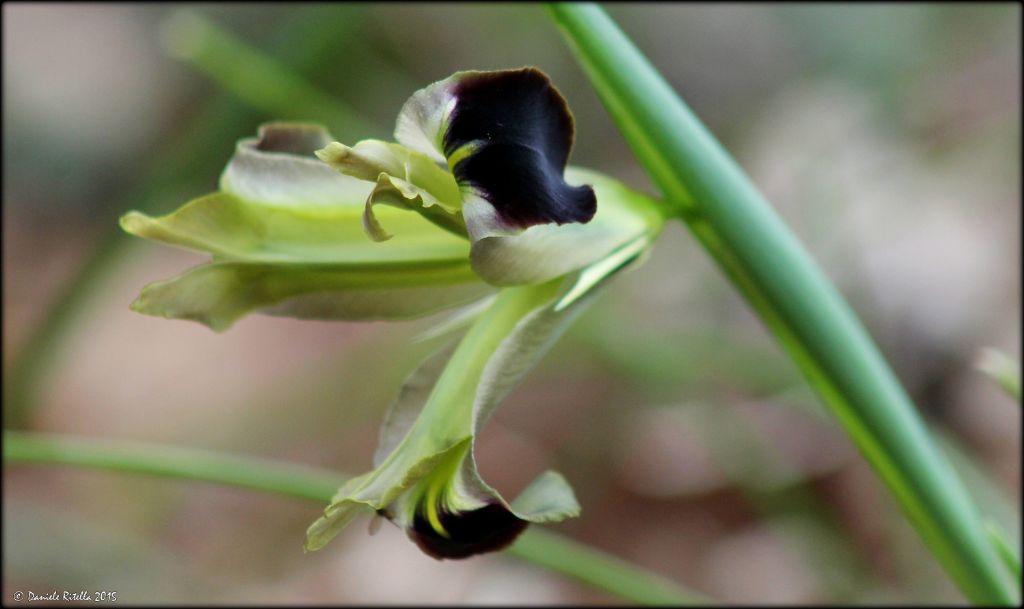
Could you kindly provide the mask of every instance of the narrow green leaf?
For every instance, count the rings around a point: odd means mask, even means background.
[[[999,555],[1008,571],[1013,576],[1018,587],[1022,584],[1022,567],[1020,559],[1017,553],[1010,545],[1001,529],[994,522],[986,521],[986,531],[993,546]]]
[[[166,52],[172,56],[190,63],[222,87],[236,95],[248,104],[282,120],[316,120],[353,129],[372,124],[370,120],[358,114],[355,110],[326,94],[273,58],[252,48],[243,41],[193,9],[179,9],[160,25],[159,40]]]
[[[321,501],[328,498],[344,477],[334,472],[249,456],[236,456],[200,449],[118,439],[95,438],[58,434],[3,431],[3,456],[5,463],[34,463],[61,464],[230,485],[313,501]]]
[[[981,603],[1009,603],[1016,600],[999,573],[998,560],[986,540],[978,514],[962,484],[929,435],[908,396],[849,307],[745,174],[617,25],[595,4],[554,4],[550,12],[605,105],[643,166],[700,242],[748,300],[899,501],[935,556],[969,599]]]
[[[335,490],[346,479],[342,474],[306,466],[253,457],[228,455],[206,450],[139,442],[46,434],[5,431],[3,435],[3,454],[5,465],[15,463],[61,464],[229,485],[320,503],[329,501]],[[550,531],[527,530],[507,553],[512,556],[561,573],[630,601],[642,604],[707,604],[707,599],[672,582],[618,559]]]
[[[976,367],[990,377],[1011,397],[1020,402],[1021,396],[1021,369],[1019,364],[997,350],[987,348],[979,351],[976,360]]]
[[[706,605],[716,604],[713,600],[692,591],[681,591],[679,585],[659,575],[639,569],[614,556],[579,543],[542,528],[527,530],[506,552],[509,554],[561,573],[591,586],[643,605],[656,606]]]

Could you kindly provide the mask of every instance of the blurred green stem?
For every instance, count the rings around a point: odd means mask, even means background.
[[[642,605],[711,605],[713,600],[688,590],[683,590],[676,584],[660,576],[643,570],[611,555],[539,527],[532,527],[526,531],[507,552],[521,559],[561,573],[591,586]]]
[[[986,530],[990,540],[1002,559],[1007,569],[1015,579],[1017,585],[1020,586],[1022,582],[1022,565],[1019,557],[1010,545],[1001,529],[993,522],[986,522]]]
[[[934,444],[908,396],[850,308],[745,174],[645,57],[600,7],[590,4],[550,4],[549,11],[636,156],[682,220],[750,303],[900,502],[927,545],[966,596],[974,602],[1008,604],[1015,601],[986,537],[971,499],[944,456]]]
[[[254,126],[263,116],[225,93],[206,104],[200,113],[185,126],[178,128],[168,141],[164,141],[140,177],[108,210],[109,219],[100,223],[110,227],[70,281],[60,290],[26,341],[5,366],[3,389],[3,422],[5,428],[24,428],[28,424],[46,376],[58,359],[69,335],[92,294],[102,292],[97,286],[111,275],[130,243],[130,238],[117,226],[117,217],[127,208],[151,210],[186,185],[210,182],[223,166],[223,159],[229,157],[237,139],[255,132]],[[337,52],[340,46],[351,43],[351,34],[360,24],[361,12],[350,7],[315,6],[299,12],[282,26],[275,37],[275,46],[295,71],[308,71],[312,66],[332,65],[324,59]],[[327,108],[339,114],[310,116],[340,129],[343,136],[362,137],[365,127],[355,115],[340,112],[343,106],[333,102]]]
[[[197,68],[223,89],[236,96],[247,105],[279,120],[319,121],[345,132],[356,133],[365,130],[372,122],[347,105],[328,95],[297,74],[293,70],[244,42],[193,9],[179,9],[161,25],[160,38],[163,47],[169,54]],[[345,37],[345,33],[338,33],[339,38]]]
[[[3,454],[5,463],[61,464],[231,485],[326,504],[345,480],[341,474],[316,468],[257,458],[226,455],[204,450],[133,442],[33,433],[4,431]],[[520,559],[563,574],[632,602],[648,605],[674,605],[707,604],[709,600],[666,579],[550,531],[532,527],[506,552]]]
[[[1021,396],[1021,370],[1020,365],[1001,352],[994,349],[986,348],[979,351],[976,360],[976,367],[991,378],[1011,397],[1020,402]]]

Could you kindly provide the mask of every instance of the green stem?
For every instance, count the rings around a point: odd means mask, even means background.
[[[976,360],[976,367],[995,381],[1008,396],[1020,402],[1021,398],[1021,369],[1019,364],[995,349],[986,348],[979,351]]]
[[[318,502],[327,502],[346,477],[336,473],[309,467],[250,457],[233,456],[200,449],[160,445],[148,443],[48,434],[4,431],[3,454],[6,462],[62,464],[174,478],[203,481],[240,487]]]
[[[1002,531],[994,522],[986,522],[986,531],[993,546],[995,548],[1007,569],[1015,579],[1016,584],[1020,586],[1022,582],[1022,567],[1020,559],[1017,554],[1010,545]]]
[[[248,105],[280,120],[294,120],[320,122],[340,128],[342,132],[364,132],[372,122],[347,105],[325,93],[288,67],[252,47],[195,11],[188,9],[179,9],[161,26],[160,39],[168,53],[194,66],[224,90],[229,92]]]
[[[229,485],[327,504],[345,479],[341,474],[317,468],[252,457],[233,456],[205,450],[143,443],[47,434],[4,431],[3,454],[5,463],[61,464]],[[706,604],[709,600],[664,578],[552,532],[535,528],[526,531],[508,551],[510,555],[563,574],[627,600],[640,604]]]
[[[758,313],[902,505],[922,538],[969,600],[981,603],[1010,604],[1014,599],[985,536],[971,499],[946,459],[931,440],[913,404],[853,312],[745,174],[651,64],[601,8],[588,4],[557,4],[549,7],[554,19],[628,143],[657,186],[677,206],[675,211]]]
[[[594,587],[639,604],[648,605],[706,605],[714,602],[707,598],[687,590],[683,590],[676,584],[658,575],[647,572],[620,559],[540,527],[530,527],[507,552],[524,560],[566,575]]]

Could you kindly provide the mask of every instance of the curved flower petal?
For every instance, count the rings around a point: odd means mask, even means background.
[[[597,209],[593,189],[584,185],[570,185],[562,178],[574,137],[574,122],[565,100],[544,73],[532,67],[510,70],[458,72],[415,93],[404,105],[397,122],[395,136],[399,142],[449,166],[460,184],[475,195],[472,204],[464,205],[463,214],[470,237],[475,240],[494,235],[511,235],[531,226],[550,223],[561,224],[590,221]]]
[[[235,153],[222,173],[219,186],[221,191],[253,204],[277,207],[300,208],[309,213],[321,208],[334,211],[339,207],[360,208],[370,188],[364,182],[340,175],[315,158],[314,152],[330,143],[334,139],[322,126],[296,123],[270,123],[259,127],[258,137],[239,140]]]
[[[493,291],[471,271],[468,263],[469,245],[464,238],[441,230],[422,216],[391,208],[380,209],[379,216],[403,236],[389,243],[374,243],[361,228],[363,208],[375,185],[339,173],[313,155],[331,139],[321,128],[304,125],[276,124],[261,128],[259,138],[241,141],[221,180],[224,191],[198,198],[162,218],[131,211],[120,219],[123,229],[138,236],[213,254],[215,262],[189,271],[178,277],[146,286],[132,308],[141,313],[198,321],[220,331],[246,313],[255,312],[309,319],[405,319],[475,300]]]
[[[330,320],[358,320],[409,319],[467,303],[485,297],[493,289],[477,280],[465,261],[428,264],[402,264],[366,266],[349,265],[274,264],[241,262],[216,262],[196,267],[175,278],[146,285],[131,307],[136,312],[169,318],[199,321],[216,331],[223,331],[244,315],[252,312],[303,319]]]
[[[375,140],[363,140],[351,148],[335,141],[316,153],[319,158],[335,169],[348,176],[377,183],[366,199],[363,221],[364,228],[375,241],[389,240],[391,235],[385,231],[374,213],[374,205],[383,204],[416,211],[435,224],[457,235],[466,237],[466,230],[461,213],[461,195],[454,176],[425,155],[402,145]]]
[[[427,156],[413,149],[398,144],[376,140],[361,140],[353,148],[333,141],[315,152],[317,157],[343,174],[362,180],[375,181],[382,172],[400,179],[410,185],[414,184],[429,195],[431,205],[438,205],[453,213],[461,207],[461,197],[458,185],[453,175]]]
[[[343,485],[321,517],[307,530],[307,549],[320,549],[358,514],[373,511],[399,524],[424,551],[437,558],[459,558],[502,548],[513,540],[529,522],[550,522],[577,515],[580,507],[563,477],[551,471],[543,474],[511,504],[480,478],[473,456],[473,441],[495,408],[606,280],[639,257],[644,248],[627,248],[593,266],[564,279],[502,290],[491,306],[481,313],[449,358],[446,352],[433,358],[411,376],[386,419],[375,459],[376,469]]]
[[[467,249],[464,239],[437,231],[435,226],[421,217],[391,209],[381,210],[381,219],[404,235],[401,242],[378,245],[367,239],[361,227],[362,210],[375,188],[373,183],[339,173],[314,155],[333,139],[321,126],[276,122],[259,128],[259,137],[241,140],[221,177],[221,192],[193,200],[169,215],[157,218],[133,211],[122,217],[121,225],[128,233],[182,247],[212,253],[215,257],[268,262],[369,262],[374,261],[464,259]],[[445,173],[436,167],[434,172],[413,161],[409,176],[433,186],[443,182]],[[453,195],[449,189],[445,206]]]
[[[474,270],[488,283],[500,286],[542,282],[594,263],[626,245],[642,238],[652,242],[662,228],[664,220],[660,207],[654,199],[631,189],[616,180],[593,171],[571,166],[566,172],[566,179],[573,183],[587,182],[592,185],[599,201],[598,212],[588,224],[546,225],[533,226],[517,235],[487,237],[474,242],[471,251],[471,260]]]
[[[421,216],[390,208],[380,210],[379,215],[391,227],[402,234],[402,238],[384,243],[375,243],[366,236],[361,225],[363,203],[372,186],[368,184],[359,203],[334,208],[272,207],[256,204],[226,193],[216,193],[193,200],[168,215],[155,218],[139,212],[130,212],[121,218],[121,227],[131,234],[177,246],[210,253],[219,258],[267,262],[364,263],[428,260],[464,260],[469,254],[469,244],[463,239],[440,230]]]

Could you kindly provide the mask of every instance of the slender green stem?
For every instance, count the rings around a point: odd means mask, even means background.
[[[625,599],[644,605],[705,605],[713,602],[708,598],[680,588],[680,586],[662,577],[640,569],[622,560],[542,528],[532,527],[525,532],[507,552],[522,559],[561,573]]]
[[[993,546],[995,548],[1007,569],[1015,579],[1016,584],[1020,586],[1022,582],[1022,567],[1020,558],[1010,545],[1001,529],[993,522],[986,522],[986,531]]]
[[[236,96],[248,105],[280,120],[314,121],[341,127],[344,132],[364,131],[372,122],[347,105],[327,94],[270,56],[255,49],[194,10],[180,8],[162,25],[160,39],[165,49],[172,55],[194,66],[225,90]]]
[[[61,464],[229,485],[327,504],[346,477],[338,473],[317,468],[252,457],[233,456],[205,450],[143,443],[47,434],[4,431],[3,454],[5,463]],[[637,604],[708,604],[707,599],[657,575],[552,532],[535,528],[526,531],[507,552],[512,556],[563,574]]]
[[[979,351],[976,360],[976,367],[991,378],[1011,397],[1020,402],[1021,398],[1021,369],[1019,364],[997,350],[987,348]]]
[[[62,464],[224,484],[318,502],[327,502],[345,479],[343,475],[315,468],[250,457],[232,456],[206,450],[138,442],[48,434],[4,431],[3,454],[6,462]]]
[[[646,58],[599,6],[587,4],[559,4],[550,6],[550,12],[605,105],[643,166],[693,233],[751,304],[899,501],[930,549],[968,598],[979,603],[1012,603],[1013,595],[999,571],[998,559],[988,544],[972,501],[943,454],[937,449],[908,396],[854,314],[816,264],[739,167]]]

